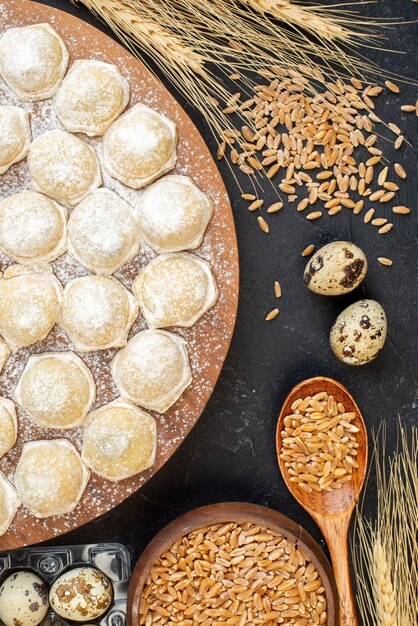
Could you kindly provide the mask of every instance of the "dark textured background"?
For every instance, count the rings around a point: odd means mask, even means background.
[[[397,414],[409,425],[417,422],[418,323],[417,240],[418,213],[417,148],[403,147],[397,155],[385,141],[385,153],[393,161],[402,161],[409,174],[399,193],[397,204],[409,205],[413,211],[409,216],[394,216],[396,228],[387,236],[378,235],[375,229],[347,210],[331,218],[327,216],[311,224],[289,207],[269,218],[271,232],[267,236],[257,227],[255,215],[247,211],[226,166],[220,166],[232,201],[239,246],[241,273],[240,301],[236,329],[229,354],[214,393],[196,427],[174,456],[144,488],[108,514],[79,529],[57,539],[57,544],[118,541],[127,545],[135,561],[149,540],[166,524],[181,514],[201,505],[221,501],[248,501],[275,508],[303,525],[323,545],[321,535],[315,524],[287,491],[278,470],[275,449],[275,427],[280,406],[291,387],[304,378],[320,374],[335,377],[352,392],[362,411],[369,430],[386,420],[389,436],[389,450],[395,443]],[[387,311],[389,334],[384,350],[374,362],[359,368],[342,365],[332,354],[328,342],[329,329],[338,313],[349,304],[362,297],[377,299]],[[337,239],[352,240],[365,250],[369,260],[369,270],[365,281],[356,292],[337,299],[325,298],[312,293],[303,285],[302,276],[305,261],[299,254],[310,242],[318,246]],[[401,50],[403,54],[366,51],[382,67],[417,80],[418,24],[408,24],[387,29],[387,48]],[[399,96],[382,94],[377,100],[377,112],[400,125],[411,142],[418,144],[418,116],[400,112],[400,104],[416,102],[418,88],[404,85]],[[418,20],[418,5],[410,0],[381,0],[374,5],[358,5],[363,14],[402,18],[407,21]],[[111,34],[82,6],[75,6],[68,0],[44,0],[45,4],[68,11]],[[281,281],[283,296],[279,302],[280,316],[271,322],[264,321],[265,313],[276,305],[272,287],[275,278]],[[205,122],[187,108],[214,153],[215,146]],[[375,258],[379,256],[389,256],[395,261],[391,268],[382,267]],[[274,201],[272,191],[265,185],[266,203]],[[370,488],[373,495],[372,475]]]

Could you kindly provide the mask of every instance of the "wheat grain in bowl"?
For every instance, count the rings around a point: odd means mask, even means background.
[[[327,607],[324,587],[315,566],[300,547],[277,531],[254,523],[237,523],[231,522],[211,525],[193,530],[173,543],[171,547],[162,554],[150,570],[142,593],[139,621],[140,626],[162,626],[168,624],[180,624],[184,626],[199,624],[210,626],[217,624],[264,625],[285,624],[289,626],[306,626],[325,624],[327,620]]]
[[[291,413],[284,418],[284,429],[282,433],[282,446],[280,454],[285,463],[291,482],[296,483],[303,492],[310,493],[340,489],[345,483],[350,481],[353,473],[358,467],[356,459],[359,443],[356,436],[360,429],[353,423],[356,417],[355,411],[347,411],[342,403],[336,401],[334,397],[323,391],[314,395],[296,399],[291,406]]]

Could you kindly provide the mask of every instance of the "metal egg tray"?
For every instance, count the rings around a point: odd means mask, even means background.
[[[113,589],[113,601],[106,613],[96,623],[102,626],[126,626],[127,622],[126,613],[126,605],[131,569],[130,555],[127,549],[119,543],[95,544],[51,547],[44,546],[25,548],[0,554],[0,584],[12,573],[19,570],[26,570],[34,572],[42,578],[49,589],[55,580],[63,573],[79,566],[92,566],[102,571],[112,583]],[[41,626],[64,626],[71,623],[57,615],[50,609]],[[81,626],[82,622],[76,622]]]

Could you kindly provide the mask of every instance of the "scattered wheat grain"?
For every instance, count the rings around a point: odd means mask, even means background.
[[[261,230],[266,233],[269,233],[269,229],[270,230],[268,225],[264,218],[262,216],[258,216],[257,219],[257,221]]]

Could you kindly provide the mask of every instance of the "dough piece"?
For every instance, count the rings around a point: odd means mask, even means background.
[[[93,59],[91,60],[75,60],[58,91],[55,101],[55,109],[59,119],[68,132],[84,133],[90,136],[102,135],[114,120],[120,115],[127,105],[129,100],[129,83],[116,66]]]
[[[62,80],[67,69],[69,57],[67,49],[60,35],[46,22],[33,25],[9,29],[0,37],[0,73],[10,89],[20,100],[27,101],[43,100],[53,96]]]
[[[142,312],[149,327],[156,328],[175,326],[190,327],[215,303],[218,293],[215,281],[208,263],[195,255],[184,253],[178,253],[157,256],[142,270],[133,283],[133,290],[139,301]]]
[[[157,429],[155,419],[131,403],[118,398],[117,400],[101,407],[87,416],[83,435],[82,458],[86,465],[97,474],[111,481],[119,481],[135,475],[147,469],[153,465],[155,460],[157,443]]]
[[[12,449],[16,442],[17,436],[18,425],[16,411],[14,403],[9,399],[0,396],[0,458],[2,458],[8,451]]]
[[[90,410],[95,398],[95,382],[89,369],[79,357],[72,352],[63,352],[59,353],[48,353],[30,356],[15,390],[15,398],[19,405],[26,411],[39,427],[44,428],[70,429],[81,425],[84,418]]]
[[[0,373],[1,373],[9,357],[11,351],[9,346],[5,341],[0,338]]]
[[[128,342],[127,346],[118,352],[112,363],[112,375],[121,395],[146,408],[163,413],[177,401],[192,380],[192,375],[185,341],[177,335],[166,331],[156,330],[146,330],[137,334]]]
[[[11,483],[7,479],[1,471],[0,473],[0,535],[4,535],[10,527],[17,512],[21,505],[21,501]]]
[[[96,274],[111,274],[138,253],[140,244],[138,226],[132,208],[115,193],[109,189],[101,188],[92,193],[79,204],[72,212],[68,223],[69,249],[71,255],[85,267]]]
[[[159,253],[178,252],[184,250],[197,248],[201,244],[205,231],[213,213],[213,205],[209,197],[200,190],[189,177],[176,175],[168,175],[151,185],[141,196],[136,205],[136,209],[141,235],[145,242],[154,250]]]
[[[6,269],[0,283],[0,333],[11,347],[15,349],[31,345],[42,340],[49,334],[57,319],[62,299],[62,287],[48,266],[30,267],[18,265],[13,265]]]
[[[0,175],[8,170],[10,166],[24,158],[28,152],[31,140],[31,132],[28,112],[18,107],[12,106],[0,106]]]
[[[170,119],[142,104],[136,104],[110,126],[103,138],[103,150],[104,166],[110,175],[130,187],[137,189],[143,187],[174,167],[177,158],[176,149],[176,126]]]
[[[69,337],[79,351],[91,351],[123,346],[127,345],[127,337],[131,327],[138,313],[138,305],[133,295],[116,279],[109,277],[88,275],[70,281],[65,288],[59,325]]]
[[[22,191],[4,199],[0,203],[0,248],[13,260],[23,264],[48,262],[54,260],[66,251],[67,228],[66,224],[67,216],[67,211],[48,197],[33,191]]]
[[[73,206],[77,204],[90,193],[102,184],[100,169],[96,154],[93,148],[76,136],[61,130],[56,129],[44,133],[35,139],[32,143],[29,150],[28,163],[31,180],[32,188],[68,206]]]
[[[24,444],[21,455],[15,471],[14,482],[18,493],[25,507],[37,518],[44,518],[58,515],[62,515],[72,512],[78,504],[83,494],[91,474],[82,461],[78,452],[72,443],[66,439],[53,439],[32,441]]]

